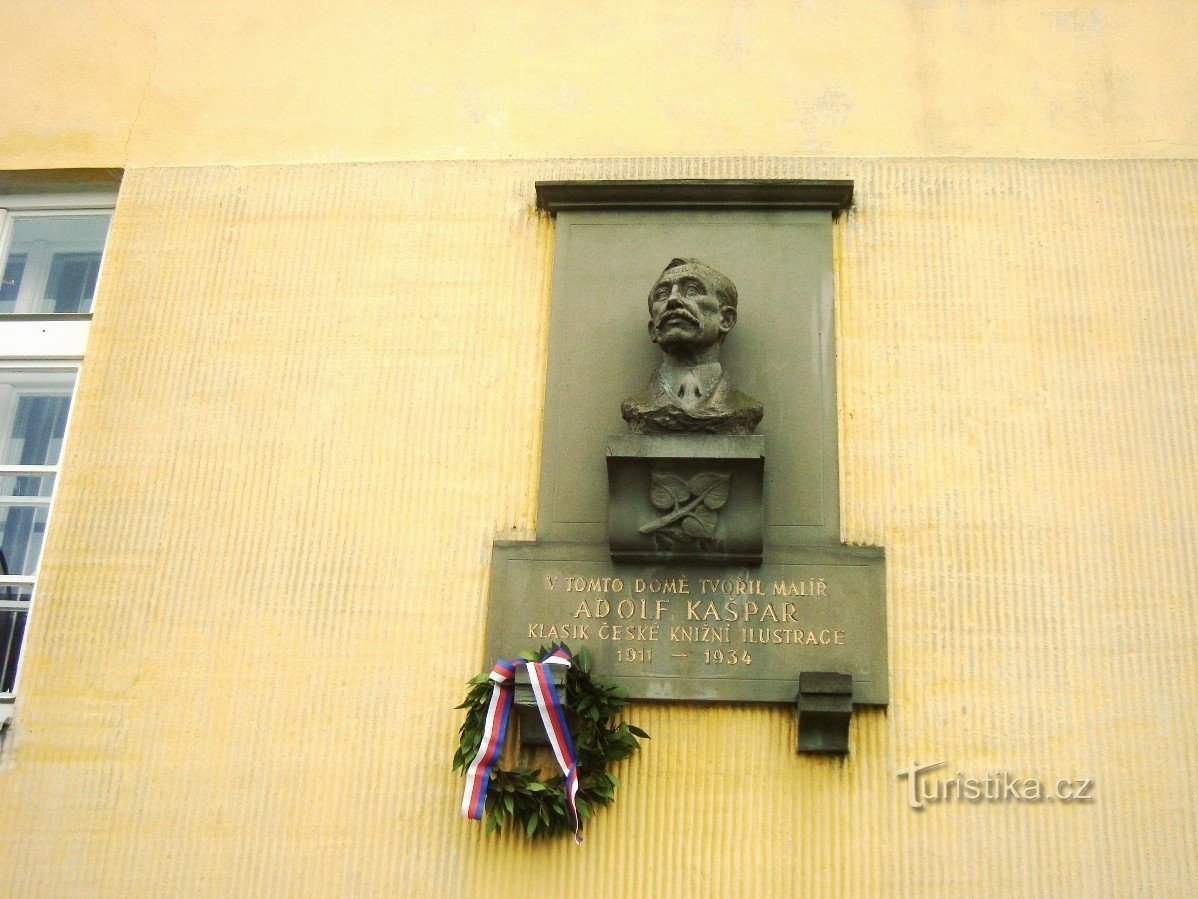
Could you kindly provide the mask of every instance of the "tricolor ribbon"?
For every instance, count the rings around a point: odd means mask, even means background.
[[[577,758],[558,694],[547,666],[560,665],[570,668],[571,655],[562,647],[549,652],[539,663],[520,660],[498,660],[489,675],[493,685],[478,753],[467,768],[462,805],[462,815],[473,820],[482,820],[489,783],[504,742],[513,699],[515,673],[519,664],[526,667],[532,689],[553,754],[565,776],[565,795],[574,823],[575,841],[581,843],[576,797],[579,788]]]

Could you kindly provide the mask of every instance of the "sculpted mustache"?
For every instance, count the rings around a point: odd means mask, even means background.
[[[679,309],[675,309],[668,312],[662,316],[661,323],[664,323],[673,318],[680,318],[692,324],[698,324],[698,319],[694,316],[685,310]]]

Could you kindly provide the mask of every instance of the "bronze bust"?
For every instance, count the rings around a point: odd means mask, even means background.
[[[662,348],[664,361],[645,388],[623,402],[620,412],[634,434],[699,433],[727,435],[751,435],[764,416],[761,402],[732,388],[719,362],[723,340],[737,322],[737,290],[730,279],[697,259],[674,259],[669,263],[652,288],[648,298],[650,339]]]

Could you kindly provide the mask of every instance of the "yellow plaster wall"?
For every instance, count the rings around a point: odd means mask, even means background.
[[[805,161],[757,158],[131,169],[122,184],[30,636],[16,717],[0,769],[0,883],[9,895],[524,895],[541,888],[575,896],[1013,895],[1193,895],[1198,889],[1198,667],[1194,651],[1198,593],[1198,305],[1198,165],[1177,162]],[[560,177],[852,177],[858,205],[835,225],[844,538],[887,547],[892,706],[855,716],[847,762],[796,757],[791,715],[786,709],[638,705],[633,716],[654,738],[621,768],[619,802],[596,818],[582,847],[489,837],[457,816],[459,779],[449,771],[463,682],[483,665],[481,628],[491,540],[533,536],[553,225],[533,210],[533,180]],[[955,804],[909,810],[899,768],[939,760],[953,773],[1094,779],[1095,801],[1089,805]]]
[[[238,0],[199,4],[185,0],[10,0],[0,6],[0,169],[425,159],[688,155],[1088,157],[1193,158],[1198,150],[1198,79],[1194,77],[1193,49],[1198,43],[1198,5],[1172,0],[834,0],[811,2],[552,0],[429,3],[416,0]]]

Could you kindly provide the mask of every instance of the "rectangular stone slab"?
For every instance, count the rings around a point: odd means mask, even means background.
[[[888,703],[888,682],[884,558],[882,549],[849,547],[767,547],[761,566],[621,565],[611,563],[605,543],[499,542],[493,550],[485,648],[487,663],[551,643],[563,643],[576,653],[585,646],[594,658],[594,672],[624,685],[635,699],[794,702],[802,671],[844,672],[853,676],[853,702],[880,706]]]
[[[673,257],[698,257],[732,279],[739,292],[737,324],[724,343],[721,362],[733,386],[764,403],[765,416],[757,431],[770,447],[763,496],[764,542],[782,545],[836,544],[840,538],[836,402],[832,304],[832,219],[828,212],[785,209],[579,210],[557,214],[537,532],[541,540],[599,542],[606,538],[608,485],[604,448],[608,437],[627,432],[620,403],[648,384],[663,356],[649,338],[647,295],[662,270]]]

